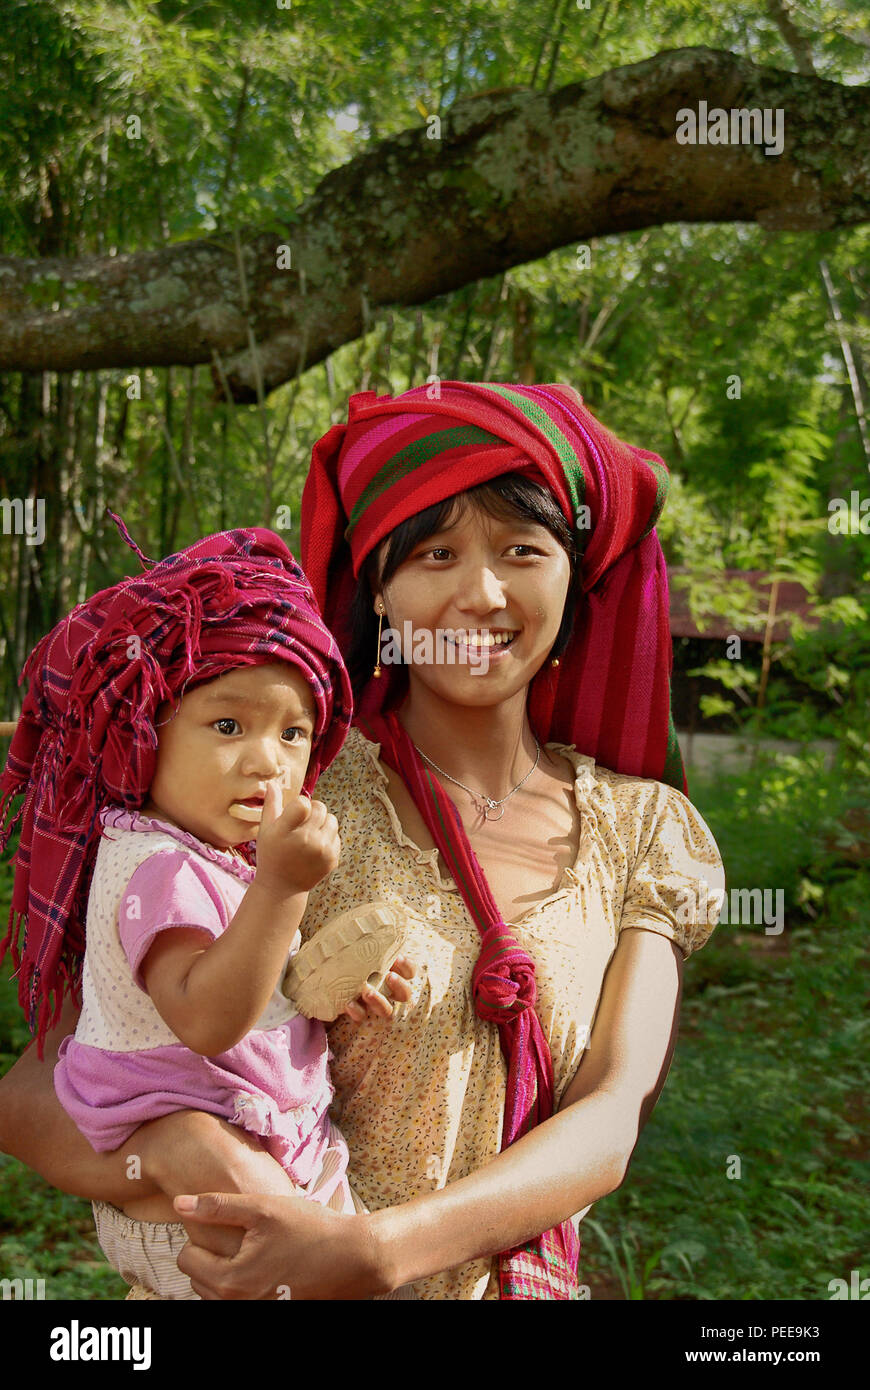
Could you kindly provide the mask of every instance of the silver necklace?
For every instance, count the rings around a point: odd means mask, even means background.
[[[506,796],[497,801],[468,787],[442,769],[413,743],[412,745],[423,759],[440,775],[468,792],[477,808],[488,821],[499,821],[504,816],[504,803],[522,787],[539,765],[540,746],[533,734],[536,747],[536,758],[531,768]],[[498,810],[498,814],[492,813]]]

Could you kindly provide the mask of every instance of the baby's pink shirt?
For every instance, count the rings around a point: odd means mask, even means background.
[[[179,1041],[158,1014],[141,980],[141,963],[159,932],[192,925],[216,939],[229,925],[255,872],[250,866],[166,822],[111,807],[100,817],[105,831],[97,855],[88,907],[82,1014],[75,1036],[63,1041],[53,1078],[60,1101],[97,1152],[116,1149],[145,1121],[181,1108],[209,1111],[256,1134],[297,1184],[304,1187],[321,1171],[326,1152],[339,1146],[341,1162],[329,1187],[316,1191],[316,1200],[326,1202],[347,1171],[347,1149],[327,1113],[334,1093],[328,1074],[329,1053],[324,1024],[301,1016],[277,988],[257,1026],[236,1046],[215,1057],[200,1057]],[[299,949],[298,933],[290,954]]]

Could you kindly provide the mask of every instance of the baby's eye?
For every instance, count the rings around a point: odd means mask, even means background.
[[[291,743],[297,743],[305,740],[307,736],[307,731],[297,726],[293,726],[283,730],[282,738]]]
[[[214,722],[213,727],[219,730],[222,734],[231,735],[235,732],[240,731],[240,726],[235,718],[227,717]],[[224,726],[232,726],[228,728]]]

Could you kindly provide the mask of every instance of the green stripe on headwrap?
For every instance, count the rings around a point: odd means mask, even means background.
[[[585,495],[585,477],[581,463],[569,442],[550,416],[538,404],[507,386],[486,383],[483,387],[502,396],[519,409],[541,433],[545,435],[553,446],[562,465],[576,520]]]
[[[478,427],[469,425],[437,431],[414,441],[392,457],[367,485],[353,508],[345,534],[348,539],[366,509],[403,476],[421,467],[431,459],[453,448],[476,444],[490,444],[503,445],[505,440]]]
[[[652,531],[660,515],[668,494],[670,479],[668,470],[663,463],[650,459],[646,459],[647,464],[652,468],[656,476],[657,486],[655,498],[649,521],[640,538],[642,540]]]

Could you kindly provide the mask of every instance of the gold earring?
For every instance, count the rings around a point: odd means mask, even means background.
[[[557,668],[560,666],[560,662],[559,658],[553,658],[550,663],[552,668]]]
[[[383,604],[379,608],[379,622],[377,642],[377,650],[376,663],[373,672],[373,678],[381,678],[381,666],[380,662],[381,648],[381,634],[384,611]]]

